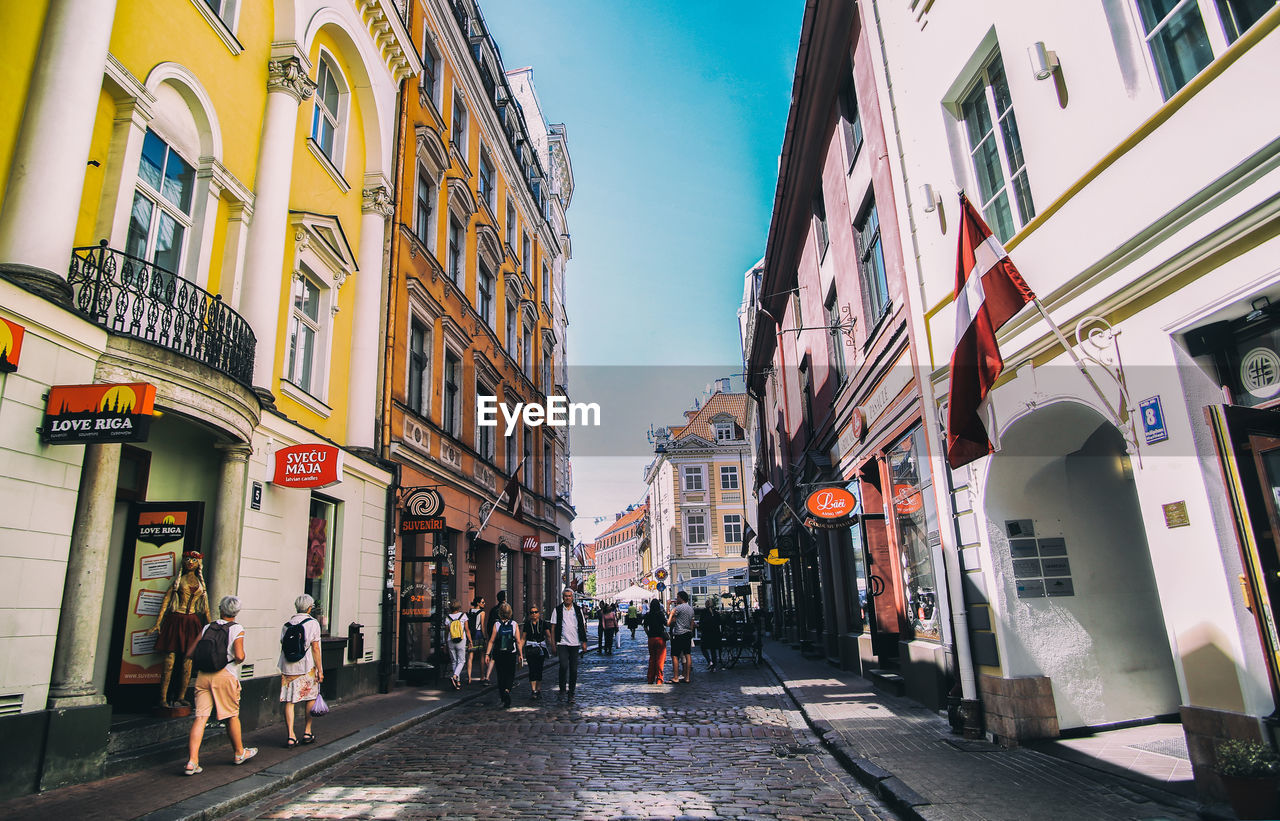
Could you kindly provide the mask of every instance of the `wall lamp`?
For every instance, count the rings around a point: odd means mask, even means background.
[[[940,203],[940,197],[931,184],[924,184],[921,189],[923,200],[923,209],[925,213],[931,213],[935,211]]]
[[[1047,49],[1044,42],[1036,42],[1027,50],[1036,80],[1047,80],[1061,67],[1056,52]]]

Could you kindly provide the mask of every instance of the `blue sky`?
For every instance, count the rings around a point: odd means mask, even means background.
[[[656,403],[652,386],[646,390],[652,424],[675,424],[708,380],[707,369],[723,377],[742,371],[736,317],[745,272],[764,252],[795,63],[804,0],[729,2],[721,0],[479,0],[507,69],[534,66],[534,84],[547,120],[566,123],[576,191],[568,216],[574,254],[567,270],[570,366],[646,366],[637,384],[663,385]],[[649,459],[630,446],[613,455],[574,455],[574,501],[581,515],[574,531],[587,538],[607,525],[593,523],[643,496],[642,467]],[[645,428],[632,413],[621,436],[644,442]],[[570,371],[570,392],[576,401],[597,401],[575,389]]]

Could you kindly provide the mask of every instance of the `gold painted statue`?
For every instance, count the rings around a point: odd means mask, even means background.
[[[187,705],[185,698],[190,683],[192,668],[192,659],[183,657],[181,686],[174,699],[170,700],[169,694],[174,668],[178,657],[185,654],[206,624],[212,621],[206,585],[202,575],[202,554],[190,550],[183,557],[182,570],[164,596],[155,626],[148,632],[159,633],[154,651],[165,655],[159,706]]]

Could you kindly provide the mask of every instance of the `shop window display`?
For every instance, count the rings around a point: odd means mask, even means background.
[[[328,636],[333,576],[333,566],[335,550],[337,504],[313,495],[310,508],[304,589],[316,602],[314,615],[320,623],[324,634]]]
[[[888,459],[892,481],[892,507],[902,566],[902,580],[907,608],[907,618],[915,638],[941,640],[941,631],[937,603],[937,590],[931,544],[938,536],[937,519],[932,496],[928,458],[923,429],[918,425],[889,450]]]

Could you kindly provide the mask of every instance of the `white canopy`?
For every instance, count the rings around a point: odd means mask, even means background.
[[[624,589],[608,596],[610,600],[617,602],[634,602],[649,601],[654,598],[659,596],[658,592],[649,590],[636,585],[632,585]]]

